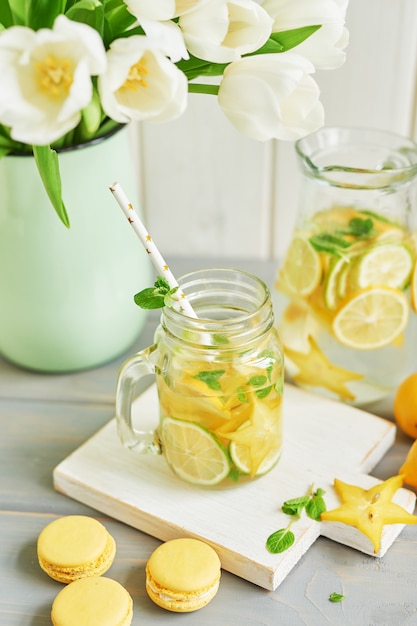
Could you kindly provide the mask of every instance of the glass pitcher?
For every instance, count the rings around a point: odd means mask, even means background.
[[[382,398],[394,390],[406,375],[417,368],[417,212],[416,207],[417,145],[409,139],[384,131],[355,128],[332,128],[328,127],[296,142],[296,150],[303,177],[300,208],[293,237],[279,270],[274,287],[274,300],[278,328],[284,348],[287,374],[298,385],[351,404],[362,405]]]

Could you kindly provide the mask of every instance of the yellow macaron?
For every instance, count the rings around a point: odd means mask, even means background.
[[[172,540],[160,545],[152,554],[146,566],[146,589],[149,596],[154,603],[165,609],[176,612],[187,612],[194,611],[203,607],[215,596],[218,591],[221,573],[221,564],[218,556],[214,549],[207,544],[199,540],[190,538],[181,538]]]
[[[40,533],[37,544],[37,553],[40,566],[52,579],[65,583],[69,583],[78,579],[90,576],[99,576],[109,569],[115,557],[116,548],[114,539],[100,522],[91,517],[74,515],[62,517],[48,524]]]
[[[64,587],[57,595],[52,606],[51,617],[53,626],[130,626],[133,614],[133,604],[131,596],[121,584],[109,578],[94,576],[77,580]]]

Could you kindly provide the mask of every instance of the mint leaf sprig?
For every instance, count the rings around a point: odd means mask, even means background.
[[[323,496],[326,492],[319,487],[315,492],[312,484],[305,495],[288,500],[283,503],[281,510],[292,518],[287,526],[272,533],[266,540],[266,547],[268,551],[274,554],[280,553],[285,551],[292,546],[295,540],[295,536],[291,529],[291,527],[301,516],[304,509],[309,518],[319,522],[321,513],[326,510],[326,505]]]
[[[146,288],[134,295],[134,302],[140,307],[144,309],[156,309],[166,307],[172,307],[176,299],[174,296],[178,289],[178,287],[171,288],[165,278],[158,276],[153,287]]]
[[[356,241],[372,238],[375,234],[374,221],[369,217],[363,218],[355,217],[349,221],[347,228],[335,228],[333,232],[324,232],[311,236],[309,240],[314,249],[318,252],[326,252],[335,256],[344,256],[348,248],[350,248],[354,242],[346,240],[345,237],[354,237]]]

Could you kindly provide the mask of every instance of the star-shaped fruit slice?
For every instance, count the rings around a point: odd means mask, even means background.
[[[383,527],[387,524],[417,524],[417,516],[410,514],[402,507],[392,502],[392,498],[396,492],[403,484],[403,476],[398,474],[367,490],[357,486],[345,483],[338,479],[334,479],[334,486],[343,503],[340,507],[321,513],[321,520],[340,522],[353,526],[366,535],[372,542],[375,554],[379,553]]]
[[[235,432],[222,432],[220,436],[231,441],[230,451],[233,460],[239,469],[245,473],[249,473],[251,477],[264,473],[276,463],[281,453],[282,440],[280,410],[277,406],[274,410],[261,402],[256,402],[250,419],[245,422]]]
[[[309,334],[308,339],[310,349],[308,353],[300,352],[284,345],[284,353],[297,367],[299,371],[292,377],[296,384],[324,388],[339,396],[340,400],[354,401],[355,397],[345,384],[348,382],[362,379],[363,375],[346,369],[332,363],[320,349],[313,337]]]

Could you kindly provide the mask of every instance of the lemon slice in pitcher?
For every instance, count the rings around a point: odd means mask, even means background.
[[[337,339],[343,344],[351,348],[364,350],[380,348],[389,344],[403,331],[408,321],[409,311],[408,301],[401,291],[387,287],[377,287],[364,289],[358,292],[346,302],[338,312],[333,321],[333,331]]]
[[[295,237],[292,241],[286,255],[281,272],[281,276],[286,286],[293,292],[301,296],[306,296],[313,292],[320,282],[322,274],[322,267],[320,257],[308,241],[300,237]]]
[[[195,484],[208,486],[218,484],[228,475],[230,468],[228,457],[222,445],[210,431],[195,423],[169,417],[165,417],[162,422],[161,433],[163,452],[167,461],[177,475],[188,482]]]
[[[392,243],[374,247],[361,256],[360,260],[358,261],[356,278],[358,287],[361,288],[371,286],[382,285],[401,289],[407,284],[412,270],[413,260],[411,253],[405,245]]]

